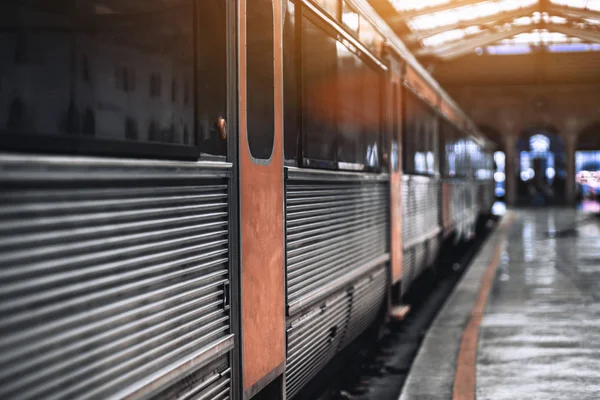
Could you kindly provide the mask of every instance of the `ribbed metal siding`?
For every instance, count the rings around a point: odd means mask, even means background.
[[[360,174],[337,175],[320,172],[303,172],[288,170],[288,179],[286,183],[286,239],[287,299],[291,314],[324,296],[327,291],[335,291],[336,282],[342,281],[354,272],[362,270],[370,265],[372,268],[381,263],[381,257],[389,257],[389,182],[385,180],[366,179]]]
[[[372,274],[357,282],[352,289],[352,304],[348,329],[345,339],[344,345],[350,344],[353,341],[374,321],[381,306],[384,300],[386,292],[387,280],[386,269],[381,267]]]
[[[288,399],[292,397],[311,379],[346,345],[362,332],[375,319],[376,311],[382,306],[387,287],[389,251],[389,182],[386,176],[290,169],[286,171],[286,248],[288,323],[288,338],[286,376],[286,391]]]
[[[233,346],[228,309],[225,299],[229,276],[228,203],[228,168],[203,168],[190,163],[158,163],[116,162],[92,159],[42,158],[38,160],[3,156],[0,162],[3,189],[0,193],[0,294],[0,365],[0,397],[15,399],[105,398],[144,394],[149,396],[191,374],[206,375],[228,370],[228,357],[221,357]]]
[[[343,290],[329,297],[317,306],[299,317],[293,319],[288,322],[288,351],[286,371],[286,397],[291,398],[299,392],[336,354],[362,334],[376,318],[385,298],[388,279],[385,266],[381,266]]]
[[[441,191],[439,179],[420,176],[404,175],[403,180],[403,236],[404,250],[403,293],[409,289],[410,285],[427,267],[431,265],[437,256],[439,245],[438,235],[441,231],[440,196]]]
[[[452,218],[455,223],[457,235],[459,238],[467,235],[468,210],[467,205],[467,185],[465,180],[452,180],[452,195],[451,210]]]
[[[288,323],[287,361],[286,370],[286,398],[291,398],[301,390],[304,385],[340,351],[350,313],[351,305],[350,292],[348,291],[330,297],[317,308],[313,309],[306,314]]]

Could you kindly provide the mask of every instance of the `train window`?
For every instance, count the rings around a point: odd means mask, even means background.
[[[273,5],[272,0],[248,0],[246,14],[247,24],[247,134],[250,152],[255,159],[269,160],[273,151],[274,137],[274,58]]]
[[[226,147],[214,125],[219,116],[224,116],[226,111],[226,60],[227,48],[226,1],[150,0],[142,2],[89,0],[85,2],[69,1],[50,2],[36,1],[4,2],[0,3],[0,13],[15,24],[5,26],[1,34],[6,57],[14,58],[17,62],[8,64],[2,72],[12,98],[20,99],[21,109],[27,110],[26,127],[15,116],[10,123],[0,120],[0,137],[4,146],[30,146],[28,137],[45,136],[44,142],[60,151],[99,153],[114,153],[155,157],[196,158],[199,152],[224,156]],[[192,87],[184,89],[187,94],[197,84],[197,96],[190,95],[187,102],[171,102],[171,96],[164,93],[171,81],[185,82]],[[193,127],[190,140],[184,140],[183,126]],[[139,120],[139,129],[128,121]],[[36,15],[34,19],[22,17]],[[152,120],[152,129],[147,125]]]
[[[441,169],[442,175],[446,177],[453,177],[457,175],[457,148],[456,144],[458,135],[456,129],[453,124],[443,119],[440,126],[440,144],[441,154],[443,155]]]
[[[436,117],[432,109],[416,96],[408,90],[406,90],[405,103],[405,119],[403,137],[404,157],[405,169],[408,173],[429,174],[434,174],[436,169],[435,157],[436,151]]]
[[[348,41],[337,41],[325,29],[318,26],[308,17],[304,15],[302,30],[302,128],[304,137],[303,150],[305,161],[312,165],[335,166],[344,169],[378,168],[380,164],[381,147],[380,98],[381,77],[379,73],[359,55],[359,51]]]
[[[362,94],[364,99],[364,113],[362,116],[362,124],[366,127],[365,131],[366,150],[364,162],[367,167],[372,168],[377,168],[380,164],[380,154],[382,149],[380,148],[381,136],[380,89],[381,85],[380,83],[381,77],[372,68],[363,68],[364,79],[363,77],[364,90]]]
[[[399,86],[397,82],[394,82],[392,86],[392,142],[390,154],[391,160],[391,167],[393,172],[398,172],[399,168],[399,153],[398,138],[400,134],[400,126],[399,103]]]
[[[312,159],[334,161],[336,95],[336,70],[337,58],[336,41],[320,28],[304,17],[302,27],[303,34],[302,41],[302,87],[303,111],[304,157]]]
[[[296,15],[295,10],[295,5],[292,0],[284,1],[284,7],[285,14],[283,30],[283,57],[284,101],[284,150],[286,160],[297,160],[298,154],[299,138],[297,101],[298,95],[298,80],[296,76],[296,36],[295,32],[296,26],[295,19]]]
[[[337,53],[337,93],[338,97],[337,106],[337,161],[345,163],[363,164],[365,158],[366,138],[369,129],[365,116],[368,111],[368,103],[370,99],[365,98],[367,87],[366,77],[364,69],[367,68],[361,60],[341,43],[337,43],[336,47]]]

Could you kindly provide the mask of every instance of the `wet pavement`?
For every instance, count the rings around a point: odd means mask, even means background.
[[[479,333],[476,374],[477,400],[528,399],[600,399],[600,220],[570,209],[546,209],[540,210],[515,211],[514,221],[509,230],[493,287]]]

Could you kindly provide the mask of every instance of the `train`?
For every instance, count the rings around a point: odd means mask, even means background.
[[[366,0],[64,0],[60,1],[16,0],[1,3],[0,87],[0,399],[290,399],[296,397],[335,356],[400,305],[416,280],[433,267],[441,249],[471,239],[489,214],[493,203],[493,146],[428,73]]]

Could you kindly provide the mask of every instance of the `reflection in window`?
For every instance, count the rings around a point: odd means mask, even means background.
[[[22,33],[18,33],[14,35],[16,37],[15,42],[14,60],[15,64],[22,65],[27,64],[29,60],[28,53],[28,45],[26,36]]]
[[[161,95],[161,79],[160,74],[156,73],[154,73],[150,75],[150,96],[153,97],[160,97]]]
[[[91,77],[90,68],[88,55],[84,54],[82,60],[82,77],[85,82],[89,82],[91,81]]]
[[[380,164],[381,140],[380,117],[380,75],[362,58],[350,43],[337,41],[306,17],[303,21],[302,74],[303,96],[303,128],[305,137],[304,156],[312,161],[319,160],[346,169],[378,168]]]
[[[127,117],[125,123],[125,134],[127,139],[133,140],[137,140],[138,138],[138,132],[137,123],[133,118],[129,117]]]
[[[430,174],[435,174],[437,166],[435,158],[437,153],[436,117],[434,111],[425,103],[410,91],[406,90],[404,109],[405,116],[404,120],[403,145],[405,167],[405,171],[409,173]]]
[[[74,134],[79,133],[79,112],[75,103],[71,100],[66,110],[62,114],[59,120],[58,130],[63,133]]]
[[[215,123],[220,116],[226,116],[227,40],[226,1],[152,0],[141,2],[102,2],[91,0],[87,2],[70,1],[48,2],[42,1],[0,2],[0,15],[15,22],[0,33],[6,59],[13,60],[2,71],[4,82],[11,82],[11,95],[27,101],[27,108],[36,112],[26,116],[28,132],[50,135],[70,134],[73,139],[83,135],[93,136],[98,140],[155,141],[198,146],[201,153],[225,155],[226,141],[220,139]],[[11,117],[3,120],[9,132],[23,129],[22,112],[16,106]],[[140,123],[151,119],[151,115],[160,115],[152,129],[140,125],[135,136],[126,118],[135,116]],[[160,101],[174,96],[183,98],[183,102]],[[193,149],[181,149],[187,157],[198,153]],[[184,143],[183,125],[187,125],[189,142]],[[163,148],[158,146],[155,154],[164,155]],[[181,97],[180,90],[184,81],[186,86]],[[175,89],[170,85],[173,80],[178,80]],[[35,19],[21,17],[35,14]]]
[[[151,141],[160,141],[160,134],[158,124],[156,121],[152,120],[149,125],[148,130],[148,140]]]
[[[366,78],[362,69],[366,67],[360,59],[341,43],[337,41],[336,45],[337,63],[337,92],[338,96],[337,109],[337,157],[338,161],[359,164],[363,163],[363,154],[366,144],[366,130],[368,129],[364,115],[367,110],[367,105],[363,93],[368,82],[360,82]]]
[[[246,49],[247,57],[247,135],[250,152],[254,158],[266,160],[270,158],[273,150],[274,138],[274,109],[275,105],[274,92],[273,7],[272,0],[247,0],[247,45]]]
[[[94,112],[88,107],[85,112],[84,115],[82,125],[82,133],[87,136],[94,136],[95,134],[95,127],[96,125]]]
[[[134,71],[127,68],[127,67],[120,66],[115,68],[115,82],[116,88],[125,92],[133,92],[135,89],[135,75]]]
[[[174,79],[172,80],[171,91],[171,99],[174,104],[177,100],[178,89],[177,85],[177,81]]]
[[[297,103],[298,89],[298,81],[296,73],[296,42],[295,5],[292,0],[288,0],[284,2],[285,8],[285,15],[283,29],[283,93],[284,99],[283,103],[284,107],[284,151],[286,160],[297,160],[298,156],[299,137]]]
[[[8,112],[7,126],[6,126],[8,130],[13,130],[18,131],[26,129],[26,107],[23,101],[19,98],[15,98],[11,103]]]
[[[302,47],[302,66],[301,70],[303,86],[303,127],[305,138],[305,147],[304,151],[305,157],[320,160],[334,160],[334,147],[335,137],[332,133],[335,129],[335,115],[337,99],[335,95],[335,78],[337,62],[337,54],[336,41],[317,26],[305,18],[302,25],[303,34]]]

